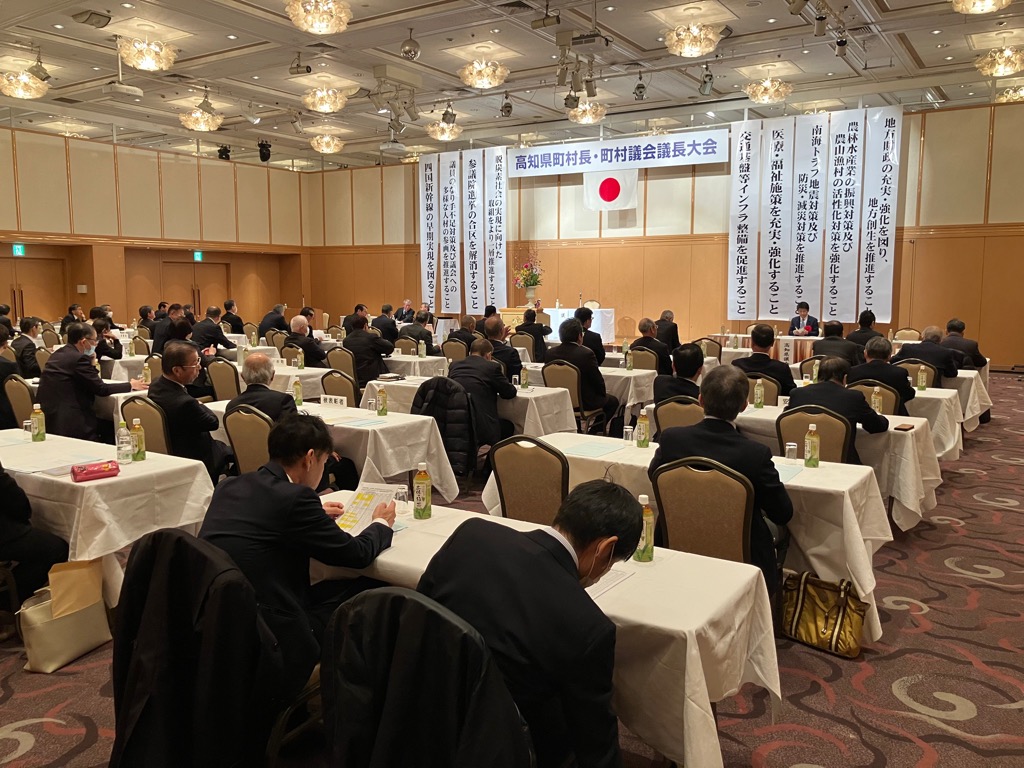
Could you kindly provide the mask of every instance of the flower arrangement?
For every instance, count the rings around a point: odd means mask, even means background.
[[[524,262],[513,271],[513,281],[516,288],[520,288],[535,287],[540,285],[543,273],[543,269],[538,261],[534,260]]]

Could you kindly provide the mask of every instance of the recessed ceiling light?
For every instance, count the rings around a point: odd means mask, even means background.
[[[230,40],[234,40],[238,39],[238,36],[233,34],[229,34],[225,37]]]
[[[800,52],[803,54],[809,54],[810,52],[810,50],[808,49],[804,49]]]
[[[261,78],[257,75],[253,75],[252,77],[251,75],[251,79],[256,80],[260,79]]]
[[[713,111],[709,111],[705,113],[708,117],[714,118],[715,116],[715,112]]]
[[[493,34],[499,34],[501,30],[497,27],[490,29],[490,33]]]
[[[324,68],[328,66],[328,63],[326,62],[320,62],[318,65],[319,67]]]
[[[608,5],[610,6],[605,6],[604,10],[610,12],[615,11],[616,7],[614,6]]]
[[[768,20],[767,18],[767,23],[772,24],[776,23],[777,21],[777,19],[773,18],[769,18]]]
[[[828,72],[827,75],[828,76],[830,77],[834,75],[834,73],[832,72]]]
[[[955,58],[952,56],[947,56],[943,58],[947,61],[951,61]]]
[[[99,71],[102,69],[99,67],[95,66],[91,68],[95,71]]]
[[[941,43],[936,45],[936,49],[941,49],[948,48],[950,44],[943,43]]]
[[[664,38],[665,39],[663,36],[659,36],[657,39],[658,42],[664,42]]]
[[[974,92],[968,92],[967,96],[973,96],[975,95]]]
[[[560,57],[556,54],[552,54],[550,58],[556,60]]]
[[[533,90],[528,90],[530,89],[526,90],[523,92],[528,94],[533,92],[531,91]]]
[[[135,102],[139,102],[142,100],[139,98],[135,98],[134,100]]]
[[[60,24],[54,24],[53,27],[54,28],[59,30],[64,29],[64,25]]]
[[[133,3],[124,2],[126,3],[121,3],[121,6],[125,8],[129,8],[130,9],[135,7]]]
[[[942,33],[942,30],[932,30],[930,34],[937,35]]]

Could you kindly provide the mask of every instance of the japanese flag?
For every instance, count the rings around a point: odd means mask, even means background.
[[[584,206],[589,210],[599,211],[608,210],[635,209],[637,205],[637,190],[638,170],[630,170],[584,173]]]

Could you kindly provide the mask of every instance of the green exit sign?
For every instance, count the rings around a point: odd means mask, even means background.
[[[203,262],[203,251],[194,251],[193,256],[195,262]]]
[[[25,256],[25,244],[15,243],[12,246],[12,252],[13,256]]]

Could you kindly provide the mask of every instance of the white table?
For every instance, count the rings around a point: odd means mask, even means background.
[[[635,369],[631,370],[611,368],[600,368],[605,381],[607,395],[614,395],[622,406],[628,411],[634,406],[641,406],[653,402],[653,382],[657,375],[657,371]],[[539,386],[543,384],[542,370],[545,365],[538,363],[531,363],[523,366],[530,370],[530,384]]]
[[[121,404],[128,398],[137,395],[147,395],[147,390],[139,390],[98,397],[94,398],[94,413],[100,418],[109,421],[119,421]],[[27,381],[34,397],[39,383],[38,377]],[[103,381],[108,384],[122,384],[125,382],[104,378]],[[160,372],[153,372],[158,376]]]
[[[748,357],[754,352],[750,347],[734,349],[723,347],[721,354],[721,363],[724,365],[733,363],[736,359]]]
[[[600,335],[604,344],[614,344],[616,337],[615,308],[605,308],[593,310],[592,324],[590,330]],[[562,322],[575,316],[576,308],[563,307],[556,309],[547,309],[546,311],[550,318],[550,326],[556,334]]]
[[[912,416],[928,419],[931,429],[933,442],[938,460],[945,461],[958,461],[963,449],[963,439],[961,427],[963,418],[958,391],[950,389],[929,388],[924,390],[916,390],[914,398],[905,404],[908,412]]]
[[[251,354],[259,353],[264,354],[272,360],[280,359],[280,354],[276,347],[269,345],[261,346],[248,346],[248,353]],[[227,349],[219,348],[216,355],[231,362],[237,362],[241,346],[234,349]]]
[[[511,421],[515,428],[515,434],[523,434],[536,437],[552,432],[576,432],[577,428],[568,391],[560,388],[531,387],[525,390],[518,388],[516,397],[508,400],[499,398],[497,402],[498,417]],[[421,377],[413,377],[397,382],[370,381],[364,390],[360,407],[366,407],[368,399],[377,398],[378,390],[383,386],[388,394],[388,408],[390,412],[410,413],[415,394],[421,384],[428,379]]]
[[[383,358],[389,372],[409,376],[426,377],[445,376],[447,371],[447,360],[442,356],[429,356],[421,358],[415,355],[402,355],[393,353],[390,357]]]
[[[770,690],[775,707],[780,698],[778,666],[769,605],[761,571],[752,566],[656,548],[653,563],[626,562],[613,567],[632,575],[596,598],[595,602],[616,625],[615,665],[613,675],[613,708],[624,724],[643,741],[673,761],[702,768],[721,768],[723,761],[712,703],[728,698],[749,682]],[[400,518],[409,528],[396,533],[392,546],[378,556],[372,565],[361,573],[397,586],[415,589],[429,561],[461,523],[478,515],[434,505],[431,520],[416,521],[407,513]],[[497,518],[492,521],[526,532],[540,527],[534,524]],[[315,564],[313,576],[348,575],[346,571]],[[327,495],[324,500],[348,501],[350,492]],[[699,589],[699,584],[715,584],[714,590]]]
[[[110,359],[101,359],[100,364],[101,376],[106,379],[123,382],[135,378],[141,378],[144,364],[146,358],[142,356],[129,356],[126,349],[121,359],[114,360]],[[155,376],[160,376],[160,370],[150,372]]]
[[[985,386],[981,373],[976,370],[960,370],[956,378],[942,378],[942,387],[956,390],[959,396],[963,414],[963,426],[965,431],[972,432],[980,425],[980,416],[992,407],[992,402]]]
[[[293,383],[296,379],[301,381],[303,400],[318,398],[323,394],[321,379],[330,369],[326,368],[308,367],[301,369],[295,366],[282,365],[279,358],[274,365],[275,376],[269,385],[270,389],[281,392],[292,394]],[[236,362],[234,364],[241,375],[242,365]],[[247,388],[245,382],[241,380],[241,387],[243,391]]]

